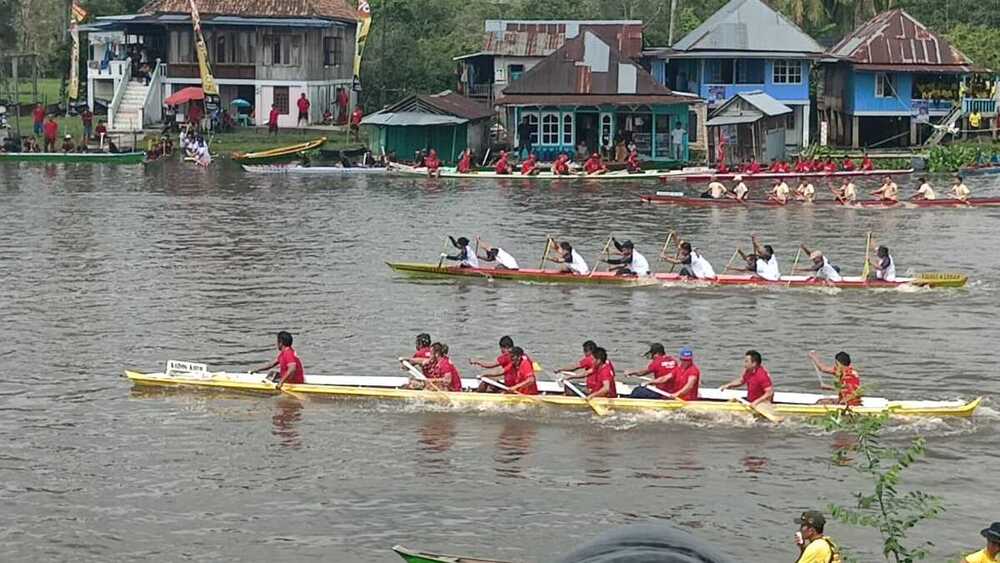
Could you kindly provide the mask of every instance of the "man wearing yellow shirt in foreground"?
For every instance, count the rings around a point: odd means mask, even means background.
[[[819,511],[805,511],[795,522],[801,526],[796,536],[796,542],[802,552],[796,563],[841,563],[839,550],[829,538],[823,535],[825,524],[825,517]]]
[[[990,527],[981,531],[981,535],[987,540],[987,544],[986,548],[965,557],[962,561],[964,563],[995,563],[1000,562],[1000,522],[993,522]]]

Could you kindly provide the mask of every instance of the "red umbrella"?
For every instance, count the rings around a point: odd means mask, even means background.
[[[200,87],[186,87],[168,97],[164,100],[164,104],[169,105],[178,105],[195,100],[203,100],[205,97],[203,89]]]

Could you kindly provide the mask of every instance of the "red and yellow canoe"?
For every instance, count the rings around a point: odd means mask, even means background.
[[[796,200],[789,200],[784,204],[771,200],[756,200],[739,201],[729,198],[718,199],[686,196],[676,192],[659,192],[653,195],[640,196],[641,202],[689,207],[761,208],[773,208],[809,206],[878,209],[994,207],[1000,206],[1000,198],[971,198],[965,201],[954,199],[918,200],[906,200],[895,202],[874,199],[858,201],[851,204],[845,204],[833,199],[816,200],[808,203]]]
[[[665,176],[664,181],[681,179],[691,182],[708,182],[714,178],[721,181],[728,180],[734,180],[736,176],[740,176],[744,181],[749,182],[761,180],[808,178],[813,178],[877,177],[906,175],[914,173],[913,167],[908,169],[876,170],[865,171],[861,170],[828,172],[794,172],[782,173],[764,171],[753,174],[745,173],[715,173],[710,170],[693,172],[689,171],[679,171]]]
[[[965,286],[969,278],[961,274],[941,273],[927,273],[912,277],[902,277],[893,282],[870,280],[865,280],[857,276],[845,276],[842,282],[829,282],[802,275],[784,276],[778,281],[763,280],[749,275],[720,275],[714,278],[697,280],[670,273],[658,273],[648,277],[635,277],[621,276],[608,272],[596,272],[588,276],[579,275],[552,270],[527,269],[511,270],[484,268],[464,268],[456,266],[444,266],[422,263],[386,262],[396,272],[417,278],[464,278],[468,279],[517,281],[529,283],[538,283],[640,287],[661,286],[668,287],[729,286],[743,286],[784,288],[791,287],[881,289],[888,289],[906,286],[913,287],[952,288]]]

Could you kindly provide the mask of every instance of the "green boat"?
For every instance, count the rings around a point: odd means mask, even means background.
[[[145,152],[137,151],[138,152],[116,153],[31,153],[26,152],[14,153],[0,153],[0,161],[11,161],[53,164],[65,163],[80,164],[103,164],[128,165],[141,164],[145,158]]]
[[[393,550],[409,563],[510,563],[498,560],[440,554],[412,550],[398,545],[393,547]]]

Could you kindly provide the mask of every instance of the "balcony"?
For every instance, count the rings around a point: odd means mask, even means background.
[[[252,64],[214,64],[212,68],[213,76],[218,79],[248,79],[252,80],[256,78],[256,67]],[[171,63],[166,66],[166,76],[170,78],[200,78],[200,71],[197,63]]]
[[[92,79],[121,79],[125,71],[126,61],[114,60],[107,61],[95,60],[90,60],[88,63],[88,77]]]
[[[480,98],[491,99],[493,94],[493,83],[480,83],[478,84],[467,84],[467,96],[470,98]]]
[[[963,114],[970,114],[974,112],[978,112],[985,117],[994,117],[997,113],[997,100],[990,98],[964,98],[962,106]]]

